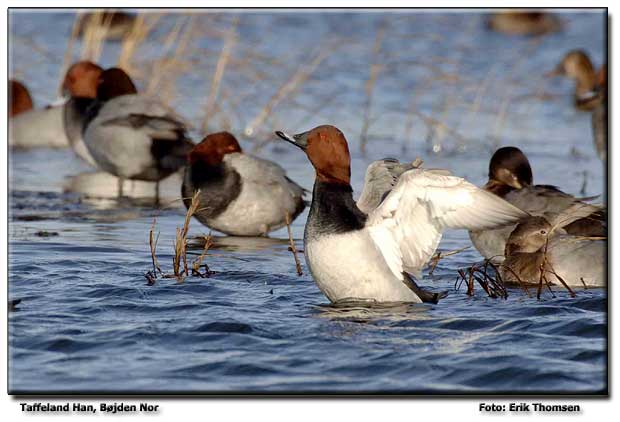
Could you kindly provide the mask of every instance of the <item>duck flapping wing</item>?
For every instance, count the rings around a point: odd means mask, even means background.
[[[381,252],[394,275],[401,278],[404,271],[418,276],[421,269],[432,256],[439,243],[444,229],[448,228],[478,230],[496,227],[515,222],[529,215],[493,194],[485,191],[459,177],[446,175],[437,170],[413,169],[402,174],[397,184],[378,207],[370,213],[366,225],[376,246]]]

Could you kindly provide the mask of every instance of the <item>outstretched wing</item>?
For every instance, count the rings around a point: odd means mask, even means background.
[[[435,252],[445,228],[477,230],[492,228],[514,222],[529,215],[498,197],[481,189],[461,178],[447,175],[440,171],[420,169],[413,169],[402,174],[397,184],[384,200],[379,207],[370,213],[367,225],[372,238],[395,276],[401,279],[403,271],[418,275],[421,269]]]

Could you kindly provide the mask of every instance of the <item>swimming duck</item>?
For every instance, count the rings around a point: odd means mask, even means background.
[[[503,11],[498,13],[494,13],[490,15],[487,21],[487,27],[494,31],[512,35],[541,35],[558,31],[561,29],[561,24],[558,18],[552,14],[540,12]]]
[[[275,163],[243,153],[237,139],[229,132],[219,132],[208,135],[191,151],[182,186],[182,194],[185,205],[189,208],[194,191],[199,189],[199,209],[194,215],[201,223],[213,229],[227,234],[241,236],[265,236],[269,232],[282,227],[286,224],[287,213],[291,222],[306,208],[303,198],[304,190],[294,182],[287,178],[283,169]]]
[[[156,99],[138,94],[136,88],[131,79],[122,69],[112,68],[104,71],[99,78],[95,103],[88,107],[83,137],[86,146],[99,168],[119,177],[118,193],[122,196],[123,179],[151,181],[157,182],[156,195],[159,191],[159,181],[176,171],[186,164],[188,154],[194,145],[187,137],[186,132],[188,124],[171,109]]]
[[[10,118],[19,114],[33,109],[33,101],[27,88],[21,82],[14,80],[9,80],[8,86],[9,98],[9,118]]]
[[[78,34],[83,37],[87,31],[103,32],[106,39],[111,40],[120,40],[130,33],[136,20],[136,16],[132,14],[116,11],[101,11],[103,12],[85,13],[79,18],[78,27]]]
[[[510,283],[516,283],[520,282],[538,284],[541,277],[541,269],[544,270],[544,276],[550,283],[558,285],[562,284],[557,276],[561,277],[568,286],[575,287],[603,287],[607,286],[606,271],[606,240],[602,238],[593,238],[568,235],[550,223],[543,217],[532,217],[520,222],[511,233],[506,243],[505,252],[506,259],[499,268],[503,280]]]
[[[83,132],[87,117],[87,111],[90,106],[96,102],[97,88],[103,69],[95,63],[88,61],[80,61],[70,66],[65,75],[62,85],[62,91],[63,95],[69,97],[63,108],[63,122],[66,135],[70,145],[76,154],[85,161],[95,167],[97,166],[95,162],[83,141]]]
[[[334,126],[325,125],[297,135],[275,132],[279,137],[297,146],[306,153],[316,172],[312,203],[304,235],[304,251],[308,267],[320,290],[333,302],[352,300],[384,302],[437,302],[439,295],[421,289],[409,274],[420,276],[421,270],[434,254],[445,228],[488,228],[514,222],[527,214],[498,197],[478,188],[461,178],[452,176],[441,170],[414,169],[403,172],[394,186],[374,209],[366,207],[367,212],[362,211],[353,198],[350,182],[350,158],[347,141],[343,133]]]
[[[576,83],[575,88],[574,99],[575,107],[584,111],[591,111],[601,102],[602,98],[599,81],[599,77],[587,53],[582,50],[572,50],[565,55],[562,60],[554,70],[546,75],[551,76],[565,76],[569,78],[574,79]]]
[[[550,185],[533,185],[533,178],[531,166],[525,154],[519,149],[515,147],[502,147],[495,152],[490,161],[489,168],[489,182],[482,188],[504,199],[518,208],[523,210],[534,216],[545,216],[552,219],[561,212],[567,216],[561,226],[567,232],[574,235],[591,236],[606,236],[605,207],[586,203]],[[499,229],[479,231],[470,231],[470,237],[473,244],[484,257],[496,261],[502,261],[506,242],[510,234],[514,229],[514,224]]]

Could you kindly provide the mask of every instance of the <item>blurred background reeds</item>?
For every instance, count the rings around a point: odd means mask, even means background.
[[[26,21],[23,11],[10,13],[12,45],[11,75],[39,80],[40,88],[34,90],[43,102],[51,102],[58,93],[43,85],[42,72],[52,73],[58,81],[72,62],[83,58],[124,68],[144,91],[177,108],[200,133],[217,130],[231,130],[258,151],[276,139],[272,136],[275,129],[300,130],[326,122],[337,124],[362,153],[374,142],[398,144],[402,151],[414,150],[437,154],[492,149],[505,142],[522,143],[563,136],[557,129],[540,124],[551,116],[569,123],[577,114],[568,107],[558,116],[557,107],[570,101],[570,81],[551,80],[544,76],[561,58],[568,47],[587,49],[597,66],[604,61],[604,39],[587,39],[587,46],[576,31],[527,36],[492,32],[488,27],[489,13],[450,13],[403,11],[398,13],[300,12],[229,12],[189,10],[177,11],[99,10],[58,12],[58,32],[53,38],[36,36],[37,20]],[[562,29],[574,20],[585,18],[604,26],[603,14],[557,13]],[[582,124],[583,136],[588,136],[588,127]]]

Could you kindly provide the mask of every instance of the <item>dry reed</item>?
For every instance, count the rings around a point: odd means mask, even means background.
[[[174,45],[175,49],[171,57],[166,57],[155,62],[151,69],[147,90],[147,94],[153,94],[157,92],[160,99],[169,104],[176,94],[175,88],[177,79],[186,69],[183,58],[193,37],[196,18],[195,16],[190,16],[186,19],[179,17],[175,26],[167,36],[164,43],[165,51],[169,52],[171,47]]]
[[[244,132],[246,136],[251,137],[256,133],[256,129],[266,121],[273,111],[276,106],[284,99],[296,92],[308,79],[320,64],[335,51],[335,47],[330,48],[321,48],[310,63],[300,66],[283,85],[281,85],[273,95],[261,109],[259,113],[247,124]]]
[[[236,15],[230,25],[230,27],[224,37],[224,41],[222,49],[217,62],[215,71],[212,78],[209,96],[207,102],[205,115],[202,127],[203,129],[203,133],[208,133],[209,121],[213,115],[215,106],[218,96],[222,79],[231,55],[231,52],[236,42],[237,25],[240,19]]]
[[[295,245],[292,234],[290,223],[290,217],[288,212],[285,212],[285,218],[288,234],[290,245],[289,249],[292,253],[294,258],[296,270],[299,276],[303,275],[301,266],[300,261],[297,254],[298,252]]]
[[[134,64],[134,57],[140,46],[143,44],[162,16],[162,13],[139,13],[136,18],[128,35],[124,37],[121,47],[121,50],[117,61],[117,65],[122,68],[134,77],[139,78],[141,74],[139,70]]]
[[[155,233],[156,217],[154,219],[149,232],[149,243],[153,269],[144,274],[148,285],[155,284],[158,273],[163,278],[174,278],[181,284],[187,276],[197,276],[202,278],[209,277],[212,273],[207,265],[202,263],[209,249],[212,245],[212,238],[211,234],[205,237],[205,243],[202,254],[198,258],[192,262],[191,272],[188,264],[187,255],[187,239],[191,218],[198,209],[200,190],[197,190],[192,197],[192,201],[186,213],[183,226],[176,229],[175,239],[173,243],[173,248],[174,252],[172,260],[173,274],[164,273],[159,266],[156,254],[159,237],[159,232],[155,238],[154,231]],[[200,273],[201,267],[205,267],[205,273]]]
[[[110,13],[106,14],[103,10],[98,10],[81,20],[83,30],[82,31],[82,49],[81,56],[82,60],[89,60],[94,62],[98,62],[101,55],[112,20],[114,14]]]
[[[73,48],[75,41],[78,37],[80,29],[81,22],[83,18],[82,14],[78,12],[75,18],[73,23],[71,33],[67,45],[63,59],[63,63],[61,67],[61,72],[60,74],[58,91],[60,92],[64,80],[65,74],[71,64],[72,59],[73,55]]]
[[[364,107],[364,115],[360,138],[360,150],[364,155],[366,151],[366,146],[368,139],[368,131],[370,124],[373,99],[374,89],[381,67],[379,57],[385,31],[385,21],[379,25],[379,27],[376,32],[375,40],[372,52],[372,57],[369,74],[369,78],[366,82],[365,87],[366,99]]]
[[[438,264],[440,260],[445,258],[449,256],[455,255],[466,250],[470,248],[470,246],[466,246],[455,250],[446,252],[438,251],[436,253],[431,259],[428,264],[429,268],[429,275],[432,275]],[[414,168],[418,168],[415,165]]]
[[[211,232],[209,235],[204,237],[205,243],[201,255],[193,261],[192,266],[192,275],[197,276],[203,278],[209,277],[212,273],[209,268],[207,264],[202,263],[207,254],[208,251],[213,244]],[[206,268],[204,273],[200,273],[200,268],[202,267]]]

